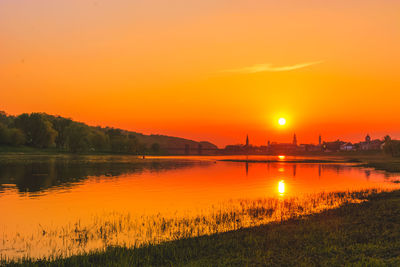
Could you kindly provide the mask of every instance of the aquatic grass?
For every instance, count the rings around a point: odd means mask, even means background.
[[[385,191],[381,189],[370,189],[354,192],[349,191],[312,194],[303,197],[281,198],[244,199],[232,200],[199,212],[183,214],[158,214],[137,216],[133,214],[113,212],[102,214],[94,215],[90,221],[85,222],[78,220],[60,227],[38,226],[36,231],[30,234],[16,233],[2,233],[3,239],[0,255],[5,261],[23,259],[53,259],[97,251],[103,251],[109,247],[123,247],[133,249],[165,242],[215,234],[267,224],[273,222],[282,222],[303,217],[329,209],[336,208],[351,203],[360,203],[372,196]]]
[[[363,163],[358,165],[359,167],[370,168],[377,170],[385,171],[391,173],[400,173],[400,162],[398,159],[397,161],[393,160],[391,161],[379,162],[379,161]]]

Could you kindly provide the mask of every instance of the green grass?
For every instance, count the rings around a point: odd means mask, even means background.
[[[94,252],[82,255],[59,259],[36,261],[26,260],[19,263],[10,263],[11,266],[163,266],[314,266],[400,266],[400,191],[377,193],[368,197],[369,201],[358,204],[347,204],[339,208],[297,219],[292,219],[279,223],[275,223],[218,234],[163,243],[158,245],[150,245],[135,249],[129,249],[117,247],[110,247],[102,252]]]

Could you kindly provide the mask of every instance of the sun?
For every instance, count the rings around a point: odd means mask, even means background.
[[[286,124],[286,119],[284,118],[280,118],[278,121],[279,125],[283,126],[284,125]]]

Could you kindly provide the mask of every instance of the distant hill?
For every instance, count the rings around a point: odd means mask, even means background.
[[[138,138],[139,142],[144,143],[150,145],[154,143],[158,143],[163,148],[170,149],[174,149],[178,148],[181,149],[185,149],[185,145],[189,145],[191,149],[196,149],[201,145],[203,149],[217,149],[217,146],[209,142],[205,141],[201,141],[199,142],[188,139],[177,137],[162,135],[146,135],[139,133],[134,132],[133,134]]]
[[[139,142],[146,145],[146,147],[150,147],[152,144],[156,143],[160,145],[161,150],[165,151],[170,154],[203,154],[214,154],[218,147],[210,142],[206,141],[196,141],[179,137],[155,134],[147,135],[140,133],[129,131],[124,131],[127,133],[135,136]],[[203,151],[199,153],[199,148]]]

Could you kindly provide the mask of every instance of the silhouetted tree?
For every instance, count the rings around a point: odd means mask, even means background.
[[[111,150],[115,152],[122,152],[135,153],[138,151],[139,147],[139,143],[135,135],[131,134],[129,134],[119,129],[116,129],[112,128],[107,130],[107,135],[109,136],[110,142]]]
[[[117,137],[122,137],[123,135],[122,131],[121,129],[109,128],[107,131],[107,133],[111,139]]]
[[[138,153],[141,154],[145,154],[147,152],[147,148],[146,144],[142,143],[140,143],[138,149]]]
[[[385,135],[383,149],[385,153],[390,155],[394,157],[396,157],[400,156],[400,141],[398,140],[392,140],[388,134],[386,137]]]
[[[132,153],[137,153],[139,148],[139,143],[137,138],[136,137],[136,136],[130,134],[129,136],[128,134],[127,147],[127,152]]]
[[[67,144],[68,150],[74,153],[79,152],[87,151],[89,150],[91,146],[90,139],[90,129],[85,125],[78,123],[72,123],[72,124],[68,126],[65,130],[65,134],[67,139]]]
[[[20,146],[24,144],[26,140],[24,135],[20,129],[12,128],[8,128],[2,123],[0,123],[0,145]]]
[[[59,116],[55,117],[53,116],[49,116],[51,117],[50,121],[52,122],[53,127],[58,133],[57,137],[55,139],[55,143],[57,148],[61,149],[65,149],[67,141],[66,130],[71,124],[72,120],[68,118],[64,118]]]
[[[51,123],[43,114],[39,113],[31,113],[30,115],[26,114],[23,114],[17,117],[14,121],[14,123],[17,128],[22,130],[25,135],[28,146],[29,145],[40,148],[45,148],[51,146],[54,142],[58,132],[54,130]]]
[[[145,153],[147,150],[146,145],[139,142],[136,134],[131,132],[113,128],[92,127],[83,123],[75,122],[68,118],[64,118],[60,116],[54,116],[43,113],[22,114],[16,117],[7,115],[4,111],[0,111],[0,145],[9,145],[13,146],[26,145],[39,148],[45,148],[54,145],[60,150],[68,150],[72,152],[81,152],[90,150],[97,151],[107,151],[127,153]],[[154,143],[152,149],[155,153],[160,149]]]
[[[14,117],[13,119],[13,117],[8,115],[6,112],[2,111],[0,111],[0,124],[1,122],[4,126],[9,127],[11,126],[9,125],[12,125]]]
[[[19,129],[15,128],[11,128],[10,130],[9,128],[9,138],[10,142],[9,145],[14,146],[20,146],[24,144],[25,144],[26,141],[24,133]]]
[[[161,152],[160,151],[160,147],[159,143],[153,143],[151,146],[151,148],[152,152],[157,153]]]
[[[0,123],[0,144],[4,145],[8,145],[10,141],[9,138],[9,132],[7,127],[2,123]]]
[[[91,143],[94,149],[98,151],[103,151],[109,149],[110,145],[110,140],[108,135],[107,135],[103,132],[99,130],[92,130],[90,137]]]

